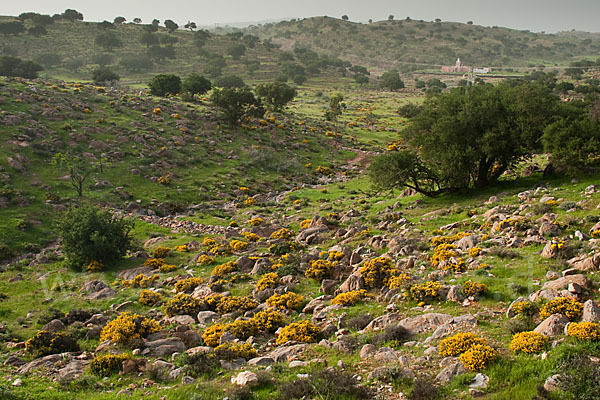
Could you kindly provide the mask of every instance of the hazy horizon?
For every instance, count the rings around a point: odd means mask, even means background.
[[[254,23],[272,20],[283,20],[327,15],[338,18],[346,14],[351,21],[364,22],[370,19],[383,20],[392,14],[397,19],[409,18],[429,21],[439,18],[445,21],[462,22],[473,21],[476,25],[505,27],[524,30],[554,32],[575,30],[593,32],[600,32],[600,25],[596,16],[600,14],[600,2],[596,0],[574,0],[570,2],[559,0],[506,0],[502,2],[487,0],[457,0],[450,2],[442,0],[426,0],[417,2],[381,0],[368,3],[355,0],[327,3],[322,1],[308,0],[301,2],[265,0],[252,2],[236,0],[225,0],[206,4],[183,0],[167,2],[133,0],[128,2],[108,0],[102,2],[85,0],[73,1],[57,1],[23,0],[19,2],[0,5],[0,15],[14,15],[30,11],[48,14],[60,13],[70,7],[84,14],[85,20],[92,21],[112,20],[117,16],[124,16],[129,22],[138,16],[146,24],[155,18],[160,20],[171,19],[181,25],[191,20],[200,25]]]

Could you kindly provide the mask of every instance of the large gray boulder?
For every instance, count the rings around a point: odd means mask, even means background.
[[[568,318],[561,314],[553,314],[540,323],[533,331],[549,337],[562,335],[565,327],[569,322]]]

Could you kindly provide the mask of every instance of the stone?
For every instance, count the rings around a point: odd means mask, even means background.
[[[171,324],[180,325],[191,325],[195,323],[195,321],[193,317],[189,315],[177,315],[167,319],[167,323]]]
[[[336,295],[342,293],[364,289],[365,285],[364,280],[361,275],[357,272],[350,275],[335,292]]]
[[[398,355],[393,349],[385,347],[381,348],[375,353],[374,358],[377,361],[383,363],[389,363],[396,362],[398,359]]]
[[[8,366],[19,367],[26,364],[27,362],[21,358],[14,355],[10,355],[4,362],[3,365]]]
[[[172,354],[177,352],[180,353],[185,351],[186,347],[184,343],[181,339],[177,338],[167,338],[165,339],[159,339],[152,341],[145,341],[145,347],[149,349],[151,354],[157,357],[169,356]]]
[[[186,375],[184,375],[181,380],[181,384],[184,385],[189,385],[195,383],[196,381],[193,377]]]
[[[272,359],[276,362],[286,361],[292,357],[297,355],[303,352],[307,348],[307,344],[298,344],[294,345],[279,347],[264,355],[264,356]]]
[[[544,389],[550,392],[559,390],[561,385],[561,376],[560,374],[556,374],[547,378],[544,384]]]
[[[54,354],[39,358],[21,366],[17,371],[18,374],[23,375],[28,373],[34,370],[42,367],[48,369],[52,368],[53,366],[66,360],[70,360],[76,353],[64,353],[62,354]]]
[[[249,360],[248,363],[250,365],[262,366],[266,366],[271,365],[275,363],[274,359],[270,357],[256,357],[254,358]]]
[[[372,356],[376,353],[377,349],[373,344],[366,344],[361,348],[360,353],[360,359],[364,359],[368,358]]]
[[[540,323],[534,330],[534,332],[542,334],[546,336],[558,336],[563,334],[565,326],[569,322],[568,318],[561,314],[553,314]]]
[[[453,362],[444,368],[436,377],[436,381],[443,385],[447,384],[456,376],[466,373],[466,370],[464,366],[461,362]]]
[[[238,374],[237,377],[233,377],[231,378],[231,382],[232,384],[236,384],[240,386],[254,386],[258,384],[258,377],[254,372],[248,371],[243,371]]]
[[[134,279],[136,276],[141,274],[148,275],[155,271],[155,270],[149,267],[138,267],[134,268],[128,269],[120,272],[118,276],[122,279],[129,280]]]
[[[489,381],[489,377],[487,375],[480,373],[478,373],[474,378],[472,382],[469,386],[472,389],[485,389],[488,385]]]
[[[200,311],[197,316],[198,323],[201,324],[208,324],[214,321],[219,318],[219,314],[215,312],[211,311]]]
[[[582,316],[582,321],[589,322],[600,322],[600,308],[594,301],[590,299],[585,302],[584,304]]]
[[[246,273],[251,272],[255,264],[255,261],[246,256],[241,256],[243,257],[239,257],[236,261],[236,264],[238,268],[242,273]]]
[[[575,258],[568,261],[568,263],[572,265],[573,268],[582,271],[592,271],[600,269],[600,252],[590,257],[583,258]]]
[[[451,285],[446,296],[446,301],[461,302],[464,298],[464,297],[462,293],[462,286],[460,285],[453,285],[452,287]]]
[[[554,223],[548,222],[543,222],[540,227],[538,232],[540,236],[557,236],[561,234],[561,230],[560,230],[559,226]]]
[[[288,365],[289,368],[304,367],[308,366],[308,362],[305,361],[293,360]]]
[[[86,369],[89,364],[89,361],[79,360],[73,360],[63,368],[58,371],[58,381],[62,383],[68,383],[73,381],[77,379],[82,376]]]
[[[438,327],[453,318],[449,314],[435,313],[429,313],[418,316],[410,318],[406,318],[400,321],[399,325],[405,328],[409,333],[414,334],[422,333],[426,331],[434,329]]]
[[[541,256],[544,258],[555,258],[558,254],[558,249],[554,246],[553,245],[552,241],[548,241],[542,251]]]
[[[472,235],[464,237],[457,242],[457,248],[462,249],[460,250],[466,251],[474,247],[478,244],[480,240],[479,236],[475,235]]]
[[[18,378],[14,380],[11,385],[17,387],[22,386],[23,382],[20,378]]]
[[[576,283],[582,287],[587,289],[591,288],[592,281],[589,278],[582,274],[576,274],[562,277],[555,280],[546,282],[542,287],[542,289],[551,289],[556,290],[567,289],[570,283]]]
[[[42,329],[43,330],[51,332],[58,332],[64,330],[66,327],[63,322],[57,319],[54,319],[43,326]]]
[[[337,282],[336,280],[324,279],[321,285],[320,292],[325,294],[330,295],[334,294],[335,290],[335,285],[336,287]]]

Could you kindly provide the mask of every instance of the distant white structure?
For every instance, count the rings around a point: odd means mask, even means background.
[[[471,72],[472,68],[473,67],[461,65],[462,64],[459,57],[456,62],[455,66],[443,66],[442,68],[442,72]]]
[[[473,73],[480,74],[484,74],[491,73],[492,70],[491,67],[484,67],[482,68],[475,68],[473,69]]]

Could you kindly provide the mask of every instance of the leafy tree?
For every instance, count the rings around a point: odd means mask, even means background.
[[[568,91],[573,90],[575,90],[575,88],[574,84],[570,82],[563,81],[557,84],[556,83],[555,90],[558,92],[564,94],[568,93]]]
[[[84,64],[83,60],[78,58],[74,58],[76,59],[70,59],[65,62],[65,67],[69,70],[73,72],[78,72],[79,68],[81,68]]]
[[[341,18],[342,20],[347,21],[349,20],[349,17],[347,15],[343,15]]]
[[[263,99],[265,103],[269,105],[272,109],[277,111],[282,109],[286,104],[293,100],[297,93],[295,88],[281,82],[273,82],[271,83],[263,84],[256,86],[256,94]]]
[[[133,247],[133,239],[130,233],[134,225],[133,221],[116,215],[108,211],[100,209],[89,205],[78,208],[71,208],[59,222],[58,228],[62,249],[66,256],[70,267],[83,269],[92,261],[100,262],[105,265],[113,264],[126,254]]]
[[[122,23],[126,22],[126,18],[121,16],[118,16],[114,18],[114,24],[124,24]]]
[[[388,21],[393,21],[394,19],[394,15],[389,15],[388,17]],[[408,17],[407,18],[408,20]]]
[[[61,63],[62,58],[60,54],[54,53],[40,53],[34,57],[34,61],[38,63],[46,68],[49,68],[57,65]]]
[[[83,197],[83,186],[87,179],[93,172],[92,168],[88,160],[78,155],[63,153],[57,153],[52,161],[53,165],[59,168],[63,168],[68,171],[72,187],[76,190],[78,197]]]
[[[175,32],[179,27],[179,25],[173,21],[169,19],[165,20],[164,23],[165,26],[169,31],[171,33]]]
[[[4,76],[15,77],[20,77],[29,79],[33,79],[38,77],[38,72],[43,70],[42,66],[32,61],[23,60],[19,58],[15,57],[7,56],[0,56],[0,75]]]
[[[239,76],[233,75],[225,75],[215,80],[215,83],[214,81],[216,87],[229,88],[241,88],[245,86],[247,86],[246,85],[243,80]]]
[[[244,35],[242,39],[247,47],[252,48],[254,48],[260,41],[260,40],[257,36],[251,35]]]
[[[370,73],[365,66],[354,65],[349,68],[349,71],[357,73],[357,74],[370,75]]]
[[[175,59],[176,57],[175,49],[172,45],[162,46],[154,45],[147,49],[147,55],[151,58],[157,61],[163,61],[166,59]]]
[[[93,59],[92,59],[94,63],[100,65],[100,66],[104,66],[108,65],[112,63],[114,59],[113,55],[108,53],[100,53],[94,55]]]
[[[110,69],[106,67],[100,67],[93,70],[92,78],[95,84],[101,85],[105,85],[120,80],[119,75],[114,72]]]
[[[34,36],[38,37],[47,35],[48,33],[47,29],[42,25],[37,25],[28,29],[28,34]]]
[[[78,20],[83,20],[84,18],[83,14],[73,9],[66,9],[64,13],[62,15],[63,19],[68,20],[66,21],[74,22]]]
[[[220,110],[222,118],[229,123],[233,125],[244,115],[248,115],[258,117],[264,115],[264,109],[260,101],[254,95],[248,86],[241,88],[233,88],[213,89],[210,99],[211,103]]]
[[[246,47],[242,44],[236,44],[229,46],[227,49],[227,54],[231,56],[234,60],[238,60],[239,59],[244,55],[246,51]]]
[[[98,34],[95,39],[95,44],[100,46],[104,48],[108,51],[112,51],[115,48],[124,46],[122,42],[117,36],[114,32],[103,32]]]
[[[192,73],[183,81],[182,86],[182,91],[187,93],[193,98],[194,95],[199,95],[203,94],[207,92],[211,89],[212,85],[210,81],[206,78],[197,74]]]
[[[300,85],[301,85],[306,82],[307,78],[306,75],[302,74],[297,74],[292,77],[292,80],[295,84]]]
[[[20,16],[16,17],[22,22],[26,21],[27,20],[33,20],[34,17],[40,15],[39,13],[31,12],[24,12],[18,15]]]
[[[397,70],[391,70],[384,73],[380,78],[379,84],[381,88],[388,89],[392,91],[403,88],[405,87],[404,83],[401,79]]]
[[[343,95],[338,93],[331,96],[329,100],[329,108],[325,112],[325,116],[326,120],[331,121],[335,121],[343,112],[346,107],[345,103],[343,103],[344,98]]]
[[[45,26],[50,25],[54,23],[54,19],[50,16],[48,15],[44,15],[38,14],[34,16],[33,15],[32,21],[34,25],[39,26]]]
[[[157,19],[153,19],[151,23],[151,25],[156,26],[154,27],[158,27],[160,25],[160,21]]]
[[[145,32],[148,32],[153,33],[158,31],[158,25],[150,24],[148,25],[144,25],[143,28]]]
[[[182,83],[180,77],[176,75],[170,74],[159,74],[154,77],[149,84],[150,92],[153,95],[160,96],[175,95],[181,91]]]
[[[419,114],[422,110],[423,106],[420,105],[415,103],[409,102],[399,107],[398,112],[399,115],[406,118],[412,118]]]
[[[522,82],[503,82],[497,86],[485,85],[453,89],[449,92],[425,99],[422,112],[413,118],[411,125],[401,133],[407,147],[402,159],[405,170],[388,172],[406,181],[373,175],[374,183],[389,189],[398,186],[409,186],[426,195],[433,195],[470,186],[484,187],[495,181],[502,173],[520,160],[540,150],[540,139],[544,129],[554,116],[559,101],[546,86]],[[396,184],[389,186],[395,180]]]
[[[160,44],[165,45],[169,45],[176,44],[178,41],[177,37],[166,34],[160,34],[158,36]]]
[[[99,23],[98,22],[98,27],[105,30],[108,29],[114,29],[116,28],[114,24],[106,20]]]
[[[194,33],[194,44],[199,48],[203,47],[206,42],[211,36],[211,34],[206,30],[202,30],[202,29],[195,32]]]
[[[144,55],[141,56],[137,55],[132,54],[123,56],[118,63],[126,70],[130,72],[135,72],[146,71],[152,68],[153,62],[151,58]]]
[[[13,35],[18,35],[24,32],[25,31],[25,27],[22,22],[16,21],[8,21],[10,22],[6,22],[0,23],[0,33],[4,35],[4,36]]]
[[[188,23],[184,25],[185,30],[186,29],[189,29],[192,33],[197,27],[197,26],[195,22],[192,22],[188,21]]]
[[[142,23],[142,19],[138,17],[137,17],[133,19],[133,21],[135,24],[139,24]]]
[[[368,76],[361,74],[355,74],[354,77],[355,82],[361,85],[368,84],[369,82],[369,80]]]
[[[145,31],[140,38],[140,43],[144,44],[147,48],[151,46],[156,45],[159,43],[159,39],[157,35],[151,32]]]

